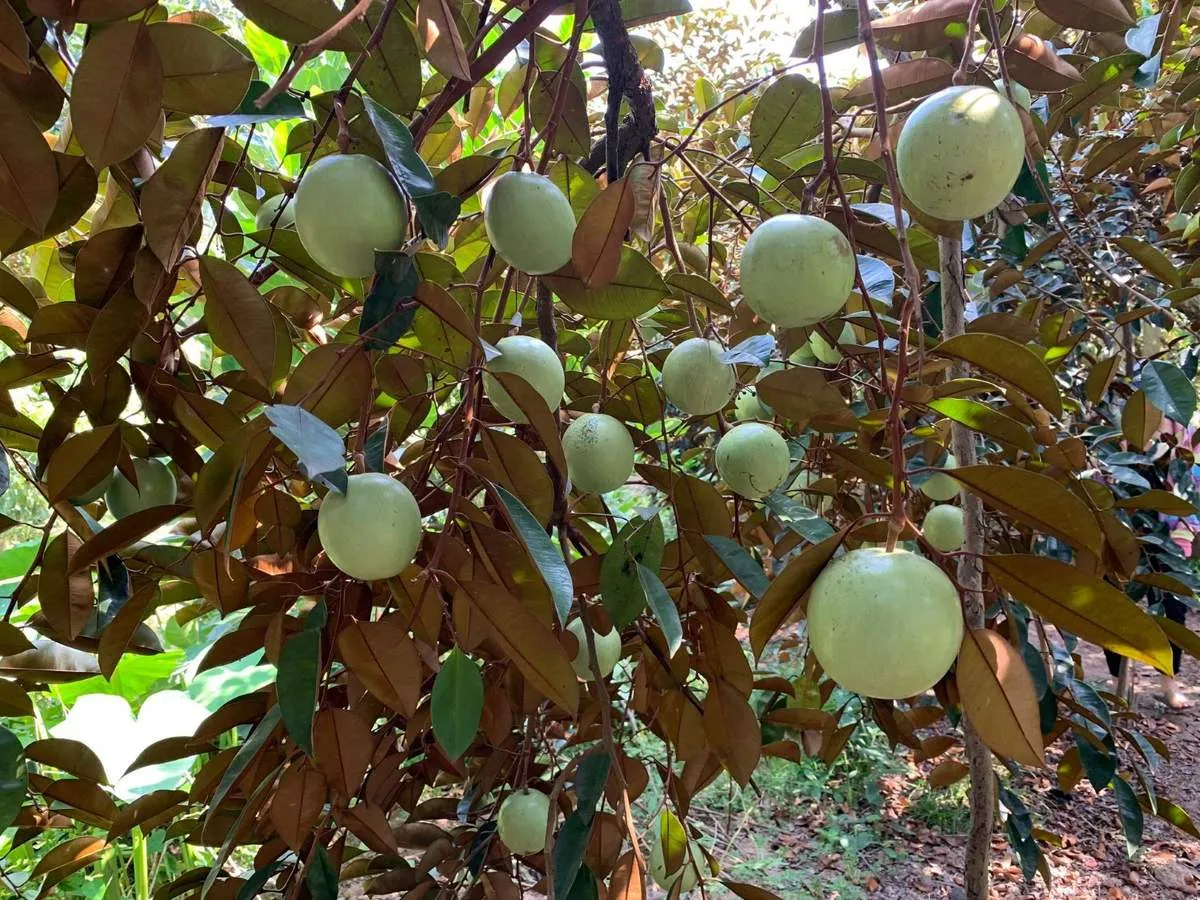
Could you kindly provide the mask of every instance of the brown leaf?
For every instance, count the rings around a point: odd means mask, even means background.
[[[574,234],[572,246],[572,262],[585,287],[592,289],[607,286],[616,275],[620,264],[623,242],[632,222],[636,204],[632,188],[627,178],[622,178],[606,187],[591,203],[580,219]]]
[[[341,426],[357,416],[362,407],[364,399],[372,389],[372,371],[370,358],[361,347],[331,343],[316,346],[298,363],[289,376],[284,391],[284,403],[302,406],[333,427]],[[421,370],[422,390],[425,371]]]
[[[92,35],[75,73],[71,97],[72,120],[76,137],[97,169],[118,162],[130,156],[144,144],[158,124],[163,102],[163,75],[162,66],[145,24],[141,22],[118,22]]]
[[[971,8],[971,0],[928,0],[901,12],[872,21],[871,30],[881,46],[908,51],[935,49],[950,43],[954,36],[961,37]]]
[[[541,440],[549,458],[554,462],[560,472],[566,472],[567,468],[559,431],[557,411],[550,411],[544,398],[526,381],[513,373],[495,372],[494,375],[524,414]]]
[[[165,268],[170,272],[178,264],[180,253],[200,219],[205,192],[220,159],[224,140],[224,129],[213,127],[190,132],[180,139],[165,162],[147,181],[142,188],[141,201],[146,242]]]
[[[970,773],[967,766],[961,762],[951,759],[946,759],[933,768],[926,777],[931,787],[936,788],[944,788],[960,781]]]
[[[481,431],[481,442],[487,454],[487,478],[504,487],[519,498],[541,524],[549,524],[553,509],[554,499],[553,487],[545,466],[531,447],[519,438],[496,429],[488,428]],[[473,464],[484,461],[472,459]]]
[[[28,6],[33,13],[51,18],[64,19],[86,24],[111,21],[128,18],[154,4],[155,0],[29,0]]]
[[[413,716],[421,696],[422,672],[420,660],[414,643],[401,628],[386,622],[363,622],[351,621],[337,636],[338,653],[352,674],[378,699],[391,708],[407,716]]]
[[[54,451],[47,465],[45,477],[50,502],[54,504],[72,497],[80,496],[98,485],[113,473],[122,444],[121,431],[115,426],[106,426],[71,436]]]
[[[328,795],[328,787],[325,777],[317,770],[305,764],[291,766],[282,776],[273,797],[270,813],[271,823],[279,836],[289,848],[298,852],[312,836],[313,830],[320,818]]]
[[[48,873],[72,872],[95,860],[108,845],[104,839],[93,836],[84,836],[71,839],[59,844],[44,854],[34,867],[31,874],[34,879]]]
[[[29,61],[30,47],[29,40],[20,17],[9,0],[0,0],[0,65],[19,73],[25,74],[30,71]],[[8,125],[12,120],[6,116],[4,120]]]
[[[753,709],[739,691],[723,679],[717,679],[711,686],[704,702],[704,726],[712,750],[735,781],[744,788],[748,783],[761,756],[761,730]]]
[[[93,372],[105,372],[116,364],[142,333],[151,316],[150,311],[131,290],[126,287],[121,289],[105,303],[93,322],[88,334],[85,346],[89,369]]]
[[[994,632],[984,629],[967,629],[954,674],[964,712],[978,734],[994,753],[1027,766],[1045,766],[1038,704],[1031,676],[1022,657],[1009,643]]]
[[[65,804],[72,808],[63,812],[87,824],[110,826],[117,814],[117,807],[112,798],[95,782],[75,779],[63,779],[50,783],[42,792],[45,797]]]
[[[460,584],[460,589],[506,656],[519,670],[531,686],[567,712],[574,713],[579,703],[578,681],[565,651],[552,630],[528,610],[522,602],[498,585],[477,581],[468,581]]]
[[[857,420],[837,387],[827,381],[824,372],[820,369],[796,366],[770,374],[756,382],[759,398],[783,416],[793,421],[800,428],[810,425],[816,429],[840,431],[856,429]]]
[[[1090,32],[1121,32],[1134,25],[1134,20],[1120,0],[1035,0],[1036,7],[1057,24]]]
[[[1029,470],[1009,466],[989,465],[974,465],[945,471],[989,505],[1018,522],[1060,538],[1080,549],[1099,554],[1102,547],[1102,532],[1088,505],[1077,496],[1052,478]]]
[[[419,283],[416,289],[415,298],[420,304],[428,309],[440,320],[473,344],[478,345],[479,337],[466,312],[454,297],[445,288],[425,279]]]
[[[1057,92],[1065,90],[1082,80],[1082,76],[1074,66],[1059,57],[1052,46],[1036,35],[1020,33],[1005,47],[1005,61],[1012,78],[1035,92]]]
[[[1061,398],[1053,375],[1039,356],[1026,346],[994,334],[972,332],[953,337],[943,342],[932,351],[936,354],[962,360],[972,364],[1001,378],[1024,392],[1047,408],[1055,417],[1062,414]]]
[[[646,874],[632,850],[622,855],[617,862],[609,882],[608,896],[609,900],[644,900],[646,893]]]
[[[80,572],[105,557],[135,543],[160,527],[188,511],[187,505],[173,504],[144,509],[118,520],[81,544],[77,544],[70,557],[70,570],[72,574]]]
[[[889,106],[929,95],[951,84],[955,69],[945,60],[934,57],[922,57],[902,61],[888,66],[881,74],[886,94],[886,102]],[[847,105],[874,107],[874,91],[872,79],[868,77],[854,84],[843,98]]]
[[[206,299],[205,320],[214,343],[223,350],[231,354],[252,378],[269,388],[272,384],[276,358],[276,324],[270,306],[249,281],[235,266],[217,257],[205,256],[200,259],[201,279]]]
[[[1155,620],[1122,592],[1108,583],[1073,566],[1042,556],[1017,554],[984,557],[985,569],[1000,588],[1055,625],[1081,638],[1125,656],[1145,662],[1163,672],[1171,672],[1171,653],[1167,638]]]
[[[304,43],[323,33],[338,21],[340,14],[338,7],[332,0],[231,0],[234,6],[263,30],[292,44]],[[349,51],[361,49],[361,42],[356,36],[355,29],[348,29],[329,43],[331,49]]]
[[[6,656],[32,649],[33,645],[18,627],[6,621],[0,621],[0,656]]]
[[[76,638],[82,631],[93,610],[94,598],[91,575],[87,570],[69,574],[68,563],[81,545],[78,538],[71,532],[67,531],[60,534],[49,543],[43,557],[38,592],[43,612],[57,635],[69,640]]]
[[[1143,390],[1137,390],[1126,402],[1122,410],[1121,421],[1122,434],[1134,450],[1140,451],[1145,449],[1155,438],[1164,415],[1150,400]]]
[[[741,900],[782,900],[777,895],[765,889],[750,884],[724,879],[720,882]]]
[[[641,465],[638,470],[650,483],[669,495],[674,506],[680,533],[707,573],[714,576],[724,575],[726,568],[706,540],[707,536],[728,537],[732,532],[732,525],[726,500],[712,484],[690,475],[670,472],[657,466]]]
[[[245,94],[255,70],[255,64],[230,40],[199,25],[176,22],[161,22],[150,25],[149,33],[162,62],[164,78],[164,104],[167,108],[192,115],[218,115],[232,112],[237,108]]]
[[[397,841],[384,811],[379,807],[365,801],[360,801],[350,808],[343,811],[337,816],[339,823],[343,825],[357,837],[370,849],[377,853],[386,854],[396,854],[398,850]]]
[[[90,747],[75,740],[56,738],[49,738],[31,742],[24,748],[27,760],[47,765],[85,780],[104,784],[107,780],[103,766]]]
[[[0,130],[0,208],[22,225],[39,235],[44,232],[57,202],[59,191],[58,172],[54,154],[39,129],[31,120],[18,100],[7,88],[0,84],[0,121],[4,121],[4,128]],[[0,12],[13,10],[0,0]]]
[[[159,588],[155,582],[139,588],[125,603],[113,618],[104,628],[100,636],[98,651],[98,659],[102,674],[110,680],[118,663],[128,647],[137,628],[144,620],[152,605],[159,597]]]
[[[761,657],[764,648],[781,626],[802,611],[807,593],[813,582],[831,559],[848,532],[844,529],[820,543],[808,548],[804,552],[790,560],[784,570],[772,580],[770,586],[753,611],[749,628],[751,645],[756,657]]]
[[[1085,392],[1090,402],[1094,404],[1098,403],[1107,390],[1122,358],[1120,354],[1114,354],[1097,362],[1090,370],[1085,383]]]
[[[1146,491],[1135,496],[1118,499],[1114,504],[1117,509],[1152,509],[1168,515],[1186,517],[1200,513],[1194,505],[1170,491],[1157,489]]]
[[[187,801],[188,795],[182,791],[160,789],[139,797],[135,801],[119,810],[108,835],[110,841],[130,831],[136,826],[146,824],[166,813],[174,811]]]
[[[419,0],[417,8],[417,36],[426,58],[437,71],[449,78],[456,78],[466,81],[473,81],[468,55],[458,28],[454,8],[449,0]]]
[[[359,715],[351,711],[338,709],[323,709],[316,714],[313,730],[313,745],[316,764],[324,775],[332,790],[347,800],[355,795],[367,770],[373,753],[374,739],[368,726]]]

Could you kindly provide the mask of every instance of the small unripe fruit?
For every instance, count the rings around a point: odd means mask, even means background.
[[[722,409],[732,397],[736,386],[735,368],[721,360],[723,349],[718,342],[701,338],[690,338],[672,349],[666,358],[662,370],[662,386],[668,398],[679,408],[690,415],[709,415]]]
[[[1028,112],[1031,110],[1033,100],[1032,95],[1029,89],[1021,83],[1014,81],[1010,81],[1011,89],[1011,101],[1021,108]],[[1002,79],[995,79],[993,83],[997,91],[1006,97],[1009,96]]]
[[[738,392],[735,398],[735,417],[740,421],[747,421],[759,419],[771,419],[774,415],[773,409],[761,401],[755,388],[749,387]]]
[[[529,788],[511,793],[501,804],[497,818],[497,830],[499,838],[510,851],[519,855],[528,855],[540,852],[545,848],[547,827],[550,808],[550,798],[545,794]]]
[[[500,176],[492,185],[486,196],[484,207],[485,226],[489,241],[499,256],[511,266],[532,276],[554,272],[566,265],[572,257],[572,245],[576,222],[574,213],[566,196],[548,177],[532,173],[511,171]]]
[[[758,499],[771,493],[783,483],[790,469],[790,454],[786,442],[774,428],[761,423],[745,423],[730,429],[718,442],[715,454],[717,471],[733,491],[748,499]]]
[[[92,488],[75,497],[69,498],[69,502],[76,506],[86,506],[98,500],[105,495],[112,484],[116,474],[115,470],[111,472]]]
[[[854,253],[847,239],[836,227],[823,219],[807,215],[782,214],[763,222],[746,242],[741,259],[741,289],[746,302],[756,314],[764,320],[785,328],[810,325],[834,315],[844,306],[853,288],[855,267]]]
[[[942,472],[936,472],[920,485],[920,490],[930,499],[940,503],[944,503],[957,497],[961,489],[960,483],[950,476]],[[943,469],[953,469],[957,467],[957,460],[952,454],[948,454],[942,466]]]
[[[965,535],[964,513],[961,507],[942,504],[931,507],[924,519],[922,529],[925,538],[931,546],[944,554],[959,550],[963,546]]]
[[[136,458],[133,462],[138,483],[136,487],[118,471],[106,491],[106,505],[115,518],[120,519],[149,508],[175,503],[177,492],[176,479],[166,464],[156,459]]]
[[[924,213],[946,220],[973,219],[995,209],[1012,189],[1024,162],[1025,140],[1021,118],[1011,102],[991,87],[962,85],[949,87],[925,99],[906,120],[897,144],[896,163],[901,185],[907,198]]]
[[[634,466],[634,444],[628,430],[623,423],[609,415],[598,413],[591,413],[578,417],[565,431],[562,442],[571,482],[580,492],[605,493],[623,485],[632,474]]]
[[[550,410],[558,410],[565,386],[565,374],[560,359],[552,348],[540,339],[524,335],[512,335],[500,339],[496,345],[503,355],[488,362],[482,377],[486,395],[498,412],[514,422],[524,424],[528,422],[527,417],[493,373],[498,372],[515,374],[527,381],[545,401]]]
[[[622,651],[622,640],[619,632],[614,628],[603,634],[594,631],[596,657],[600,679],[608,677],[613,671]],[[574,636],[578,642],[579,647],[572,661],[572,665],[578,677],[583,680],[592,680],[595,676],[591,667],[586,637],[582,620],[577,618],[566,625],[566,630]]]
[[[838,346],[832,346],[819,330],[814,330],[809,339],[809,345],[814,356],[822,363],[829,365],[835,365],[842,360],[843,354],[839,348],[840,344],[854,344],[857,340],[852,326],[845,322],[838,336]]]
[[[278,194],[270,197],[263,201],[256,214],[255,221],[256,229],[260,231],[269,230],[274,222],[276,229],[294,228],[296,218],[296,204],[294,199],[290,199],[284,194]],[[287,204],[280,213],[279,209],[287,199]],[[277,213],[279,217],[275,223]]]
[[[701,867],[705,862],[703,851],[698,841],[689,838],[688,848],[679,867],[668,874],[666,868],[666,860],[660,832],[656,830],[655,834],[651,839],[651,844],[649,864],[651,876],[656,884],[665,891],[669,892],[681,881],[679,895],[685,895],[695,888],[701,878]]]
[[[296,230],[304,248],[317,264],[335,275],[353,278],[369,277],[375,273],[375,251],[395,251],[401,249],[406,237],[409,211],[407,202],[386,168],[372,158],[364,155],[331,155],[318,160],[302,178],[294,196]]]
[[[350,475],[345,495],[330,491],[322,501],[318,515],[318,531],[322,546],[330,560],[340,570],[353,578],[365,581],[386,579],[399,574],[412,562],[421,539],[421,514],[416,500],[405,485],[383,473]]]
[[[885,699],[901,699],[925,692],[942,678],[956,659],[963,638],[963,622],[958,592],[953,583],[936,564],[909,551],[866,548],[854,550],[831,562],[812,585],[807,612],[808,633],[811,649],[826,673],[843,687],[864,696]]]

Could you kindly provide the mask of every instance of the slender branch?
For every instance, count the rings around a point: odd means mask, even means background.
[[[288,89],[305,64],[320,54],[347,29],[364,16],[367,10],[376,0],[358,0],[354,7],[326,30],[316,37],[298,47],[291,65],[272,86],[257,99],[256,104],[259,109],[264,109],[269,103]]]

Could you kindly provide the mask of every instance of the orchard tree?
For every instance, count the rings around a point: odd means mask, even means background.
[[[0,0],[0,341],[6,462],[50,507],[32,560],[11,591],[0,636],[0,825],[9,848],[32,851],[29,884],[45,896],[85,866],[132,867],[133,896],[150,896],[152,836],[189,863],[157,896],[334,898],[346,878],[410,898],[644,898],[649,878],[673,896],[724,888],[745,900],[775,895],[729,879],[688,820],[693,797],[722,776],[751,789],[762,758],[836,760],[857,728],[880,727],[897,751],[930,762],[935,787],[970,778],[966,896],[986,898],[992,831],[1001,824],[1028,877],[1049,876],[1041,831],[1022,802],[1022,773],[1056,759],[1059,784],[1112,792],[1131,849],[1150,814],[1197,834],[1185,811],[1154,790],[1153,764],[1167,752],[1120,697],[1085,683],[1077,645],[1085,641],[1170,673],[1173,643],[1195,655],[1200,638],[1158,610],[1163,598],[1191,596],[1197,583],[1161,515],[1189,516],[1196,285],[1190,251],[1200,227],[1200,164],[1191,159],[1198,83],[1188,3],[1128,6],[1118,0],[927,0],[886,9],[821,2],[789,60],[721,82],[715,70],[660,109],[652,72],[673,63],[638,26],[691,15],[687,0],[230,0],[234,8],[149,0]],[[276,674],[110,770],[97,752],[106,723],[71,738],[48,734],[36,706],[47,686],[102,675],[198,622],[214,630],[199,672],[264,654]],[[178,782],[130,794],[121,775],[174,760]],[[32,385],[53,407],[43,422],[17,406],[12,392]],[[653,784],[666,801],[647,818],[637,799]],[[841,83],[848,54],[866,77]]]

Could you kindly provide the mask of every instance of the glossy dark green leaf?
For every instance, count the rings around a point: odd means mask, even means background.
[[[326,423],[304,408],[292,405],[274,404],[266,408],[265,414],[271,423],[270,432],[295,454],[310,478],[322,481],[341,493],[345,492],[348,479],[344,466],[345,445],[341,437]]]
[[[366,96],[364,103],[367,114],[380,138],[393,173],[410,197],[421,197],[437,193],[438,189],[433,176],[427,165],[416,150],[412,134],[402,120],[384,106]]]
[[[281,713],[278,705],[273,705],[257,724],[240,746],[222,776],[210,802],[208,818],[218,809],[230,790],[271,736],[281,721]]]
[[[469,748],[479,727],[484,701],[484,685],[478,667],[456,646],[446,658],[432,688],[431,705],[432,727],[436,738],[452,759],[457,759]]]
[[[656,572],[661,568],[665,539],[660,518],[656,516],[650,520],[635,519],[624,526],[605,555],[601,565],[600,583],[602,600],[606,610],[618,629],[626,627],[645,609],[647,600],[637,568],[639,563]]]
[[[254,900],[259,897],[267,883],[283,864],[281,860],[275,860],[255,871],[253,875],[243,884],[237,895],[237,900]]]
[[[0,834],[12,825],[20,810],[26,795],[27,783],[26,761],[21,742],[8,728],[0,726]]]
[[[245,96],[236,110],[229,114],[209,117],[206,121],[210,125],[228,128],[270,121],[305,118],[305,110],[302,102],[299,98],[285,92],[274,98],[260,109],[256,101],[269,89],[269,85],[263,81],[256,80],[251,82]]]
[[[404,253],[377,251],[375,255],[376,276],[365,302],[358,332],[366,337],[366,344],[370,349],[387,350],[409,331],[420,305],[414,298],[420,279],[411,256]]]
[[[312,731],[319,681],[321,635],[319,631],[306,629],[290,637],[284,642],[280,655],[276,683],[279,707],[286,730],[295,743],[307,753],[312,755]]]
[[[737,542],[724,536],[706,535],[705,539],[740,584],[744,587],[756,598],[761,598],[769,586],[769,581],[761,567],[744,547]]]
[[[1107,748],[1101,749],[1088,739],[1076,734],[1075,743],[1079,751],[1084,770],[1089,782],[1097,792],[1101,791],[1111,783],[1115,775],[1117,767],[1117,760],[1114,754]]]
[[[807,540],[817,544],[834,534],[834,528],[816,513],[782,493],[778,491],[762,499],[763,504],[787,527]]]
[[[1142,845],[1144,827],[1144,815],[1134,791],[1123,777],[1115,777],[1112,782],[1113,793],[1116,800],[1126,842],[1127,854],[1131,859]]]
[[[775,338],[769,334],[763,334],[750,337],[721,354],[721,361],[730,364],[745,364],[763,367],[767,365],[776,345]]]
[[[457,219],[462,207],[461,199],[444,191],[438,191],[431,194],[414,197],[413,202],[419,220],[426,235],[443,250],[447,245],[451,227]]]
[[[317,851],[308,868],[306,875],[306,884],[313,900],[337,900],[339,876],[324,846],[318,846]]]
[[[492,485],[505,508],[511,521],[539,572],[550,590],[559,622],[565,625],[573,602],[574,586],[570,570],[560,551],[537,520],[517,497],[498,485]]]
[[[565,894],[565,900],[598,900],[599,894],[595,877],[585,864],[579,868],[574,882],[569,893]]]
[[[657,573],[644,565],[638,564],[637,569],[640,581],[648,603],[660,626],[667,641],[668,652],[672,657],[682,644],[682,626],[677,607]]]
[[[1172,419],[1184,425],[1189,424],[1197,406],[1196,389],[1192,382],[1178,366],[1162,360],[1154,360],[1147,363],[1142,370],[1141,386],[1152,403]]]

